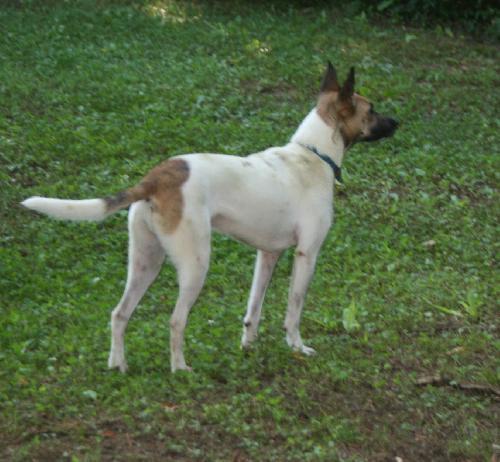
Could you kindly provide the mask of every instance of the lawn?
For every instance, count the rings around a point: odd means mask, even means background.
[[[499,72],[497,44],[479,41],[448,29],[422,29],[371,21],[363,15],[348,17],[329,7],[274,7],[267,2],[242,4],[166,0],[133,2],[51,0],[42,7],[35,2],[0,7],[0,391],[0,460],[307,461],[487,461],[493,456],[492,444],[499,444],[500,376],[498,289]],[[56,222],[24,210],[17,204],[31,194],[75,198],[103,197],[134,184],[157,162],[185,152],[220,152],[241,155],[286,143],[315,101],[325,63],[330,58],[343,78],[352,64],[357,68],[357,91],[376,103],[378,109],[402,122],[395,138],[369,145],[357,145],[348,153],[343,170],[345,185],[335,190],[335,221],[322,250],[305,307],[301,333],[318,354],[308,359],[287,349],[282,328],[293,249],[281,258],[266,298],[258,343],[248,354],[240,349],[241,326],[252,276],[255,250],[222,236],[214,236],[210,273],[186,330],[186,357],[195,372],[169,372],[168,321],[177,293],[175,273],[167,264],[129,323],[126,341],[129,372],[108,371],[109,315],[121,296],[126,276],[126,211],[98,224]]]

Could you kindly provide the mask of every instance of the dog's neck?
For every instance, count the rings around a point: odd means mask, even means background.
[[[329,126],[318,114],[315,107],[306,117],[302,122],[291,139],[291,142],[299,144],[303,146],[306,145],[315,147],[320,153],[329,156],[340,168],[343,159],[345,147],[340,131],[334,127]]]

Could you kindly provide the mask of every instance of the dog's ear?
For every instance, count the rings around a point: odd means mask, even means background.
[[[338,82],[336,70],[333,66],[330,61],[328,61],[326,70],[323,79],[320,91],[321,93],[334,91],[336,92],[340,91],[340,87]]]
[[[340,91],[339,99],[344,102],[351,101],[354,93],[355,79],[355,72],[354,67],[351,67],[349,74]]]

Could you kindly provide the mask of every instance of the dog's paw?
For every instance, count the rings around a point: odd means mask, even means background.
[[[128,364],[125,362],[124,362],[118,366],[119,369],[121,373],[126,373],[128,370]]]
[[[123,373],[127,372],[128,368],[128,366],[125,360],[119,358],[112,354],[110,354],[108,361],[108,368],[111,369],[118,369]]]
[[[185,364],[183,365],[176,366],[172,365],[171,370],[172,374],[173,373],[180,371],[192,372],[193,370],[191,367]]]
[[[245,352],[250,351],[252,347],[252,344],[250,342],[246,342],[242,341],[240,344],[240,348]]]
[[[316,351],[314,349],[303,344],[301,339],[300,338],[294,338],[290,336],[287,336],[287,342],[290,347],[295,351],[300,353],[306,356],[311,356],[316,354]]]
[[[247,350],[247,351],[251,349],[254,343],[255,339],[245,333],[246,334],[243,334],[240,345],[242,350]]]
[[[303,354],[307,356],[311,356],[317,353],[314,349],[303,344],[299,331],[292,331],[291,333],[287,331],[286,340],[289,346],[295,351]]]
[[[108,367],[110,370],[117,369],[122,373],[126,373],[128,370],[128,366],[126,363],[122,363],[120,364],[112,365],[108,364]]]
[[[297,350],[299,351],[303,354],[307,356],[312,356],[316,354],[316,350],[313,349],[313,348],[303,345]]]
[[[257,337],[257,330],[255,329],[249,323],[244,325],[243,330],[243,334],[241,340],[241,345],[242,349],[249,349],[255,341]]]

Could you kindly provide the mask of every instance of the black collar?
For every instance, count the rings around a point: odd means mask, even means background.
[[[332,169],[334,173],[335,180],[340,183],[343,183],[341,172],[341,167],[340,167],[328,156],[324,154],[320,153],[316,147],[311,145],[299,143],[301,146],[309,150],[315,154],[328,164]]]

